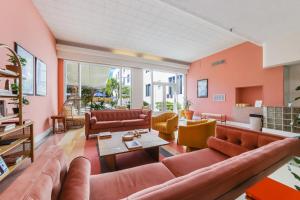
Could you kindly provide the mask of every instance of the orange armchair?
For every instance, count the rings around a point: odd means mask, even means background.
[[[174,138],[174,131],[176,131],[178,127],[178,115],[175,113],[171,112],[167,112],[154,117],[153,115],[152,120],[152,129],[159,131],[160,135],[161,136],[167,139],[172,138]]]
[[[198,149],[207,147],[207,143],[206,142],[209,137],[215,135],[216,124],[216,120],[212,119],[207,119],[209,120],[188,121],[186,126],[179,126],[178,133],[178,144],[183,145],[188,147],[188,150],[195,148]]]

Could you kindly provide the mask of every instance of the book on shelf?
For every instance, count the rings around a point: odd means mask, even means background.
[[[125,141],[125,143],[126,147],[130,150],[133,150],[142,148],[142,146],[140,142],[136,140],[131,140],[133,141]]]
[[[9,138],[11,139],[1,139],[0,142],[0,146],[5,145],[9,145],[19,139],[17,138],[11,138],[13,139]],[[0,148],[1,150],[1,146]]]
[[[26,156],[23,151],[18,151],[20,152],[16,152],[8,155],[3,156],[3,160],[4,160],[7,166],[11,166],[17,164],[22,161],[25,157]]]
[[[12,92],[8,90],[2,89],[0,89],[0,95],[4,96],[8,96],[12,95]]]
[[[101,139],[107,139],[112,137],[112,136],[111,132],[101,132],[103,133],[99,133],[98,135],[100,138]]]
[[[13,129],[16,128],[16,124],[14,123],[7,124],[3,123],[5,124],[0,124],[0,133],[3,132],[5,132]]]
[[[17,119],[11,119],[9,120],[8,120],[4,122],[1,123],[3,124],[18,124],[19,122],[19,120]],[[23,125],[26,125],[32,123],[32,120],[26,119],[24,120],[23,121]]]
[[[0,157],[0,176],[1,176],[7,172],[9,171],[9,170],[5,162],[1,156]]]
[[[18,74],[17,73],[7,69],[0,68],[0,73],[7,75],[13,76],[17,76]]]

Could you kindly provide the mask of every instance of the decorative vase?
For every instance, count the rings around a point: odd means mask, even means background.
[[[194,112],[195,111],[189,110],[185,110],[185,115],[187,120],[192,120]]]

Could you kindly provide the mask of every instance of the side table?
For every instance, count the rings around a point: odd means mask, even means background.
[[[53,134],[55,134],[59,132],[65,132],[67,131],[66,124],[66,120],[65,116],[59,115],[53,115],[55,116],[51,116],[53,127]],[[63,129],[59,128],[55,128],[55,123],[56,119],[59,124],[60,120],[63,124]]]

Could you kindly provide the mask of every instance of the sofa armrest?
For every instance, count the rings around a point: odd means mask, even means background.
[[[97,119],[94,115],[92,118],[91,116],[90,123],[92,125],[97,123]]]
[[[87,158],[83,157],[76,157],[71,163],[65,180],[63,185],[60,197],[60,199],[67,200],[81,200],[85,199],[88,200],[90,196],[90,179],[91,167],[90,162]]]
[[[88,125],[89,127],[91,119],[92,118],[91,116],[91,112],[86,112],[85,115],[85,121],[86,127]]]
[[[85,131],[86,139],[90,138],[89,137],[89,131],[91,126],[90,125],[91,116],[91,112],[86,112],[85,115]]]
[[[140,113],[139,118],[142,119],[146,120],[148,117],[148,115],[142,114],[141,115]]]

